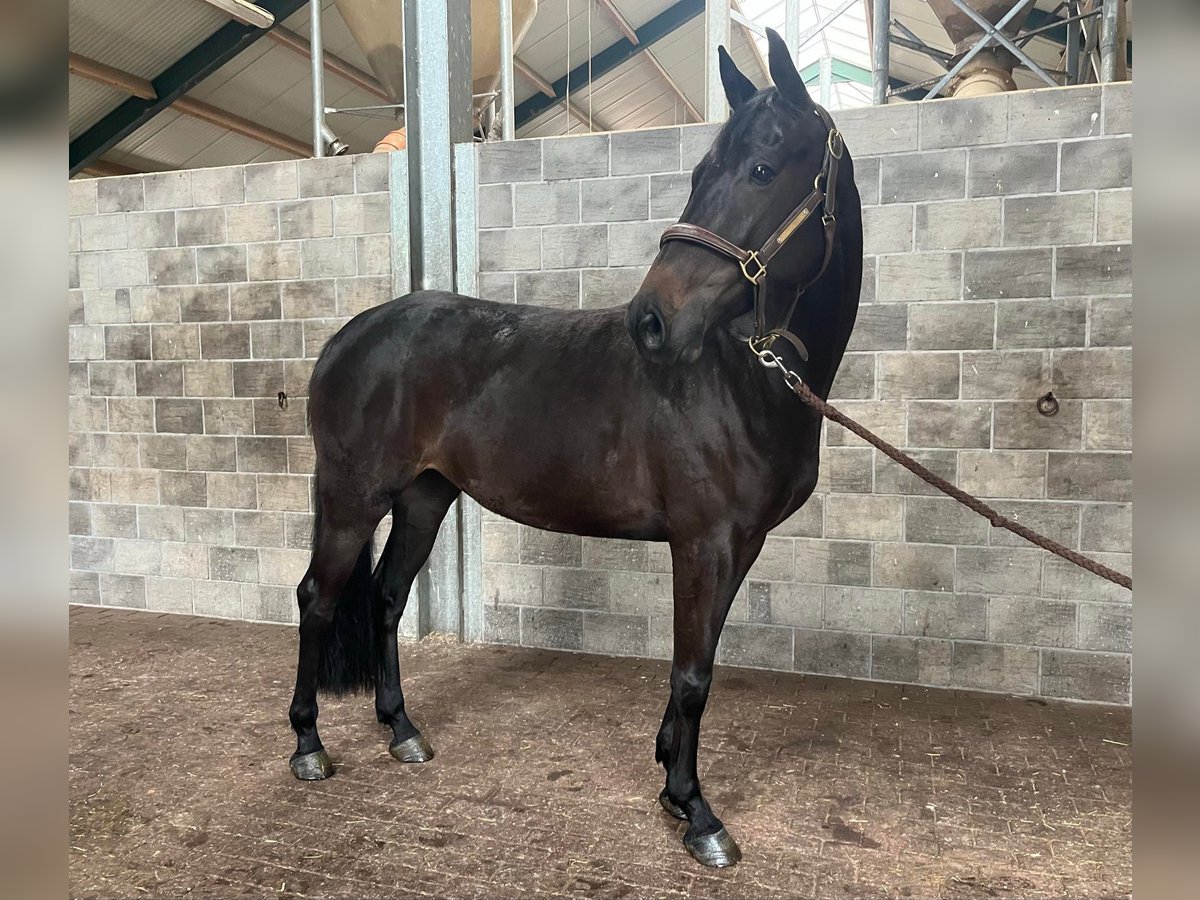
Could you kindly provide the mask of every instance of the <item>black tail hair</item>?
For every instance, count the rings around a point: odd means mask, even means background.
[[[372,541],[368,541],[363,548],[336,604],[332,621],[323,640],[318,671],[318,687],[336,696],[372,689],[375,684],[377,658],[373,607]],[[314,544],[321,527],[321,502],[314,477]]]

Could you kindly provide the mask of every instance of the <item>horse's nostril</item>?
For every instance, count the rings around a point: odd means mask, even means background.
[[[665,331],[663,320],[656,310],[648,310],[640,318],[638,324],[638,334],[644,346],[649,350],[658,350],[663,346]]]

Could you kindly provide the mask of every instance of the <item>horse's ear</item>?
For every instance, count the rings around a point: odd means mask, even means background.
[[[735,111],[747,102],[757,91],[754,85],[738,68],[726,50],[724,46],[719,46],[718,50],[720,75],[729,105]]]
[[[783,98],[797,108],[803,110],[811,108],[813,103],[802,78],[796,68],[790,53],[783,38],[774,29],[766,28],[769,47],[769,68],[772,79]]]

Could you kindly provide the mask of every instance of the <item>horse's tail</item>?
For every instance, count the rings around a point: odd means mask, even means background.
[[[377,657],[373,610],[372,541],[368,541],[362,549],[334,609],[332,621],[324,634],[318,671],[318,688],[337,695],[367,690],[374,687]],[[314,547],[323,527],[320,495],[314,476],[314,512],[313,539]]]

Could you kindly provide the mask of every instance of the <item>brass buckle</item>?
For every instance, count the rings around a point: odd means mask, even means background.
[[[838,130],[835,128],[830,130],[827,140],[827,148],[830,155],[839,160],[842,158],[844,151],[844,142]]]
[[[739,264],[744,275],[752,284],[757,285],[759,281],[766,273],[767,267],[760,259],[757,251],[751,251],[745,260],[739,260]],[[752,262],[757,266],[757,270],[752,275],[747,266]]]

